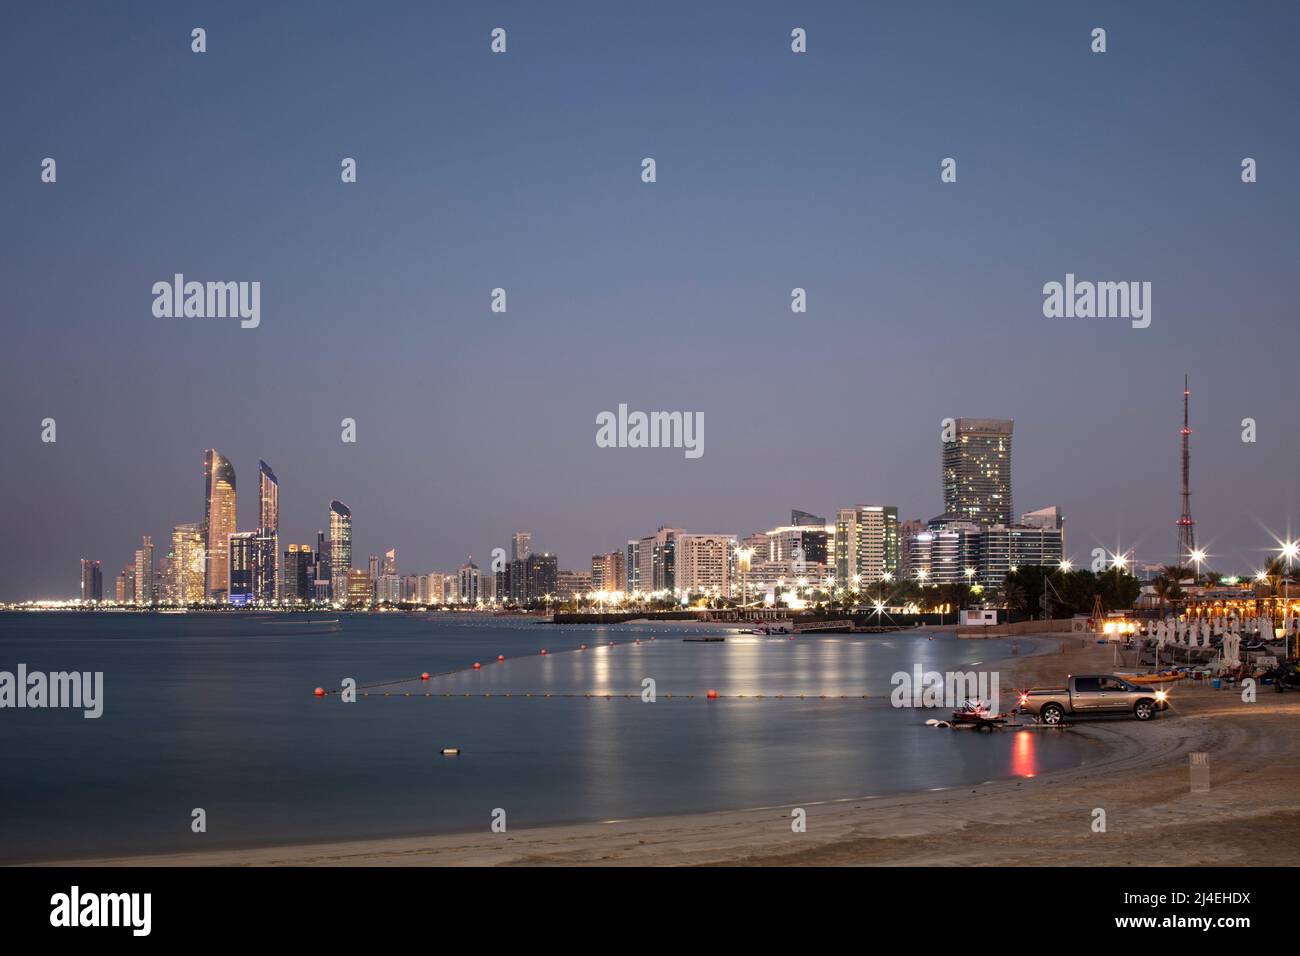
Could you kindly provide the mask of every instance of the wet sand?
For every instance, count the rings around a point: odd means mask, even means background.
[[[1147,723],[1118,717],[1082,721],[1064,729],[1035,729],[1023,733],[1075,733],[1097,742],[1097,755],[1083,766],[1031,778],[998,781],[978,787],[805,804],[807,832],[792,833],[790,806],[548,827],[496,834],[488,832],[76,861],[63,865],[338,865],[353,866],[636,865],[898,865],[961,866],[1300,865],[1300,694],[1259,686],[1255,703],[1242,702],[1240,690],[1213,690],[1184,681],[1171,689],[1171,710]],[[1112,650],[1069,635],[1051,635],[1061,650],[1033,656],[1010,656],[1017,638],[991,639],[1007,686],[1057,686],[1069,672],[1110,672]],[[1189,754],[1209,754],[1210,790],[1192,793]],[[1094,832],[1095,809],[1105,810],[1106,832]]]

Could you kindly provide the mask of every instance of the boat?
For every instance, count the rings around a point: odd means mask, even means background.
[[[1001,716],[992,712],[984,701],[967,699],[961,708],[954,711],[951,718],[952,724],[995,725],[1003,722]]]
[[[1137,674],[1118,672],[1114,675],[1135,685],[1144,686],[1172,682],[1185,679],[1187,675],[1181,672],[1168,672],[1161,674]]]

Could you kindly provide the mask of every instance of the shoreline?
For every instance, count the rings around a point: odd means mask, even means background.
[[[792,833],[790,805],[531,828],[503,833],[477,832],[26,863],[18,866],[202,866],[793,865],[1096,865],[1300,865],[1300,707],[1300,698],[1260,686],[1256,703],[1244,703],[1238,691],[1178,685],[1169,711],[1149,723],[1115,717],[1077,723],[1065,730],[1019,731],[1023,733],[1076,732],[1098,743],[1098,756],[1079,766],[1032,777],[1002,779],[971,787],[805,802],[807,832]],[[987,662],[1007,670],[1016,686],[1043,684],[1074,670],[1109,671],[1112,651],[1087,639],[1058,634],[1032,636],[1060,648]],[[1190,792],[1189,753],[1209,753],[1211,790]],[[1092,831],[1098,808],[1106,812],[1106,832]]]

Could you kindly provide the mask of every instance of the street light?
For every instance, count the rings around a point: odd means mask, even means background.
[[[751,565],[751,561],[755,549],[752,547],[739,548],[735,551],[739,571],[741,571],[742,581],[742,609],[747,605],[747,578]]]
[[[1290,607],[1289,602],[1289,580],[1293,562],[1300,553],[1300,541],[1296,540],[1281,541],[1280,554],[1285,560],[1286,572],[1283,576],[1284,599],[1283,616],[1283,626],[1287,628]],[[1297,656],[1300,656],[1300,640],[1297,640]]]
[[[1199,578],[1201,574],[1201,567],[1202,563],[1207,557],[1206,553],[1203,549],[1195,548],[1189,552],[1189,556],[1196,567],[1196,579],[1195,583],[1199,584]]]

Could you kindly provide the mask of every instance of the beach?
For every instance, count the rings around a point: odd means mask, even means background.
[[[1064,730],[1032,729],[1023,734],[1068,733],[1081,735],[1095,745],[1097,756],[1080,767],[963,788],[799,804],[806,813],[806,832],[792,832],[792,805],[581,824],[443,835],[61,861],[70,865],[197,866],[431,866],[888,865],[965,866],[1048,865],[1094,866],[1213,865],[1298,865],[1300,857],[1300,695],[1260,686],[1255,703],[1242,702],[1240,690],[1216,690],[1183,682],[1172,689],[1170,711],[1149,722],[1115,718],[1081,721]],[[1016,687],[1058,685],[1067,673],[1110,672],[1112,649],[1072,635],[1050,635],[1059,652],[1011,657],[1014,638],[989,640],[989,652]],[[1210,790],[1192,793],[1189,762],[1191,753],[1208,753]],[[1105,832],[1096,831],[1097,809],[1105,812]],[[933,733],[974,733],[936,728]]]

